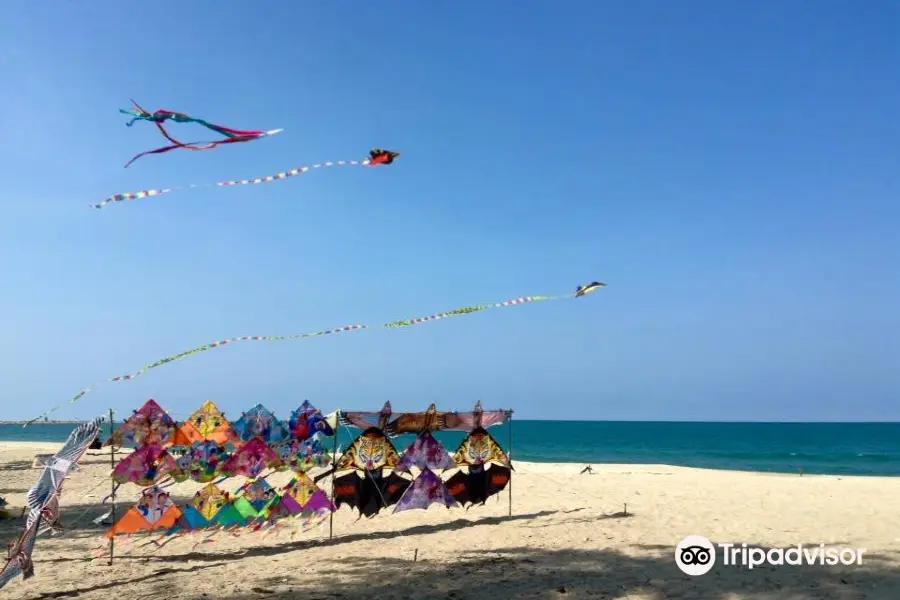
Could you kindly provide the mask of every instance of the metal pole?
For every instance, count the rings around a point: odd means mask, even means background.
[[[114,412],[111,408],[109,411],[109,427],[110,459],[111,469],[115,469],[116,464],[115,457],[115,446],[113,442],[113,424]],[[111,479],[111,514],[113,527],[117,521],[116,512],[116,486],[115,481]],[[114,556],[114,540],[115,536],[110,536],[109,541],[109,556],[108,565],[112,567]]]
[[[339,429],[339,421],[340,413],[339,409],[336,413],[336,419],[334,433],[331,476],[331,502],[334,503],[335,483],[335,470],[337,462],[338,439]],[[329,518],[329,539],[333,539],[333,525],[334,511],[331,511]]]
[[[513,410],[508,410],[508,443],[510,462],[511,467],[512,465],[512,451],[513,447],[512,422]],[[512,517],[512,470],[510,470],[510,477],[508,486],[509,498],[508,516]]]

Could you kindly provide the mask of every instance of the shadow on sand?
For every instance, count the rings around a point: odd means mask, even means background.
[[[243,591],[227,596],[217,596],[225,600],[285,600],[289,598],[366,598],[424,600],[438,599],[471,600],[490,598],[629,598],[637,595],[643,600],[665,600],[677,598],[688,600],[752,600],[857,599],[897,600],[900,573],[886,564],[879,566],[877,556],[869,557],[869,565],[853,567],[800,566],[749,570],[731,567],[717,567],[707,575],[693,578],[681,573],[674,564],[673,549],[652,556],[641,556],[610,550],[559,550],[512,547],[493,551],[489,556],[447,564],[380,559],[376,557],[347,557],[332,570],[345,578],[344,583],[330,582],[327,576],[308,583],[299,575],[285,574],[254,582]]]
[[[404,559],[370,552],[354,553],[354,542],[428,535],[479,527],[478,535],[491,535],[489,527],[515,521],[522,526],[538,525],[530,522],[552,515],[565,521],[578,520],[586,533],[601,532],[608,519],[625,517],[617,515],[590,516],[583,511],[543,511],[509,517],[461,518],[445,523],[413,526],[402,530],[351,534],[336,537],[247,547],[239,550],[117,556],[114,568],[121,575],[114,580],[31,596],[31,600],[55,598],[109,598],[126,591],[122,587],[140,584],[146,598],[214,598],[218,600],[308,600],[374,598],[381,600],[447,600],[593,598],[610,600],[635,597],[641,600],[897,600],[900,596],[900,572],[886,554],[866,553],[863,565],[843,566],[808,565],[754,568],[716,565],[709,574],[692,578],[680,572],[674,563],[674,546],[637,545],[615,549],[558,549],[521,546],[497,548],[487,552],[467,551],[454,558],[414,560],[412,554]],[[184,572],[200,572],[207,589],[214,580],[215,594],[183,589]],[[255,561],[240,568],[243,559],[276,557],[296,552],[304,552],[287,570],[267,561]],[[318,548],[346,545],[339,562],[323,563],[317,559]],[[80,555],[43,560],[38,554],[36,568],[41,572],[52,571],[54,563],[89,560]],[[65,535],[100,535],[106,527],[94,525],[69,531]],[[419,540],[421,550],[440,543],[440,535]],[[66,507],[63,514],[82,512],[85,506]],[[94,511],[106,512],[103,506],[93,506]],[[640,514],[626,517],[640,520]],[[242,574],[235,579],[235,568]]]
[[[741,599],[764,600],[897,600],[900,587],[900,573],[877,555],[867,556],[869,563],[854,567],[804,566],[769,567],[753,569],[718,566],[709,574],[699,577],[690,577],[680,572],[674,564],[673,549],[641,556],[632,551],[600,550],[561,550],[510,547],[495,550],[478,557],[462,557],[452,562],[418,561],[372,556],[346,556],[338,563],[319,569],[313,578],[300,569],[276,573],[249,573],[229,594],[225,583],[216,600],[285,600],[299,598],[307,600],[377,598],[381,600],[453,600],[579,598],[616,599],[638,597],[642,600],[734,600]],[[166,583],[153,583],[154,590],[164,598]]]

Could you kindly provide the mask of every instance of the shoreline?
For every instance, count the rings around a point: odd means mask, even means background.
[[[577,477],[584,466],[590,465],[594,471],[593,475],[670,475],[694,473],[711,475],[716,474],[728,475],[757,476],[779,478],[836,479],[834,480],[849,479],[899,481],[900,476],[886,475],[804,473],[699,467],[658,463],[603,463],[520,461],[513,459],[514,473],[525,474],[558,474]],[[63,443],[49,442],[0,441],[0,451],[7,450],[18,452],[52,453],[60,448]],[[108,450],[88,450],[84,457],[110,456]],[[117,449],[116,456],[123,456],[132,449]],[[583,479],[589,479],[592,474],[584,474]]]

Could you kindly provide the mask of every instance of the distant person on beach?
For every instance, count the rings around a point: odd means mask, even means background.
[[[579,473],[582,474],[586,474],[584,473],[593,474],[593,471],[592,466],[588,465]]]

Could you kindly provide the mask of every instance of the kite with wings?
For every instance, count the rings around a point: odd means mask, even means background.
[[[504,410],[483,411],[481,401],[477,401],[472,412],[454,412],[444,413],[442,430],[447,431],[463,431],[468,432],[479,426],[486,429],[494,426],[503,424],[508,420],[509,412]]]
[[[101,417],[79,426],[72,432],[63,446],[44,467],[41,478],[28,492],[26,503],[28,514],[25,529],[20,537],[10,547],[6,564],[0,572],[0,589],[19,574],[26,580],[34,575],[33,552],[37,536],[47,530],[60,528],[59,517],[59,503],[65,478],[69,474],[72,465],[77,463],[97,436],[104,419]]]
[[[380,411],[375,412],[357,411],[338,411],[338,417],[339,423],[345,426],[358,428],[364,430],[374,427],[384,431],[390,421],[392,413],[391,403],[388,400]]]
[[[407,433],[412,433],[419,434],[425,432],[439,431],[445,428],[447,413],[437,411],[435,404],[431,404],[425,412],[415,413],[402,413],[390,421],[385,427],[385,431],[392,436]]]
[[[481,417],[484,413],[479,402],[473,412],[475,416],[472,432],[462,441],[454,457],[455,465],[461,469],[446,482],[447,487],[453,497],[462,505],[473,504],[483,504],[488,498],[504,489],[507,485],[511,477],[512,466],[509,457],[483,425]],[[507,416],[509,411],[503,411]]]
[[[575,297],[581,297],[593,292],[603,287],[606,287],[606,283],[595,281],[582,286],[578,285],[574,294]]]
[[[369,164],[373,166],[382,165],[389,165],[393,163],[395,159],[399,157],[400,153],[395,151],[380,149],[372,149],[369,154]]]
[[[382,509],[391,506],[397,502],[411,482],[392,471],[398,465],[401,458],[383,430],[391,416],[390,402],[386,402],[380,413],[341,412],[342,421],[366,428],[356,439],[341,457],[335,468],[335,472],[350,470],[350,472],[334,479],[334,501],[337,508],[345,503],[358,510],[361,516],[372,517]],[[386,468],[391,470],[387,476],[383,475]]]

